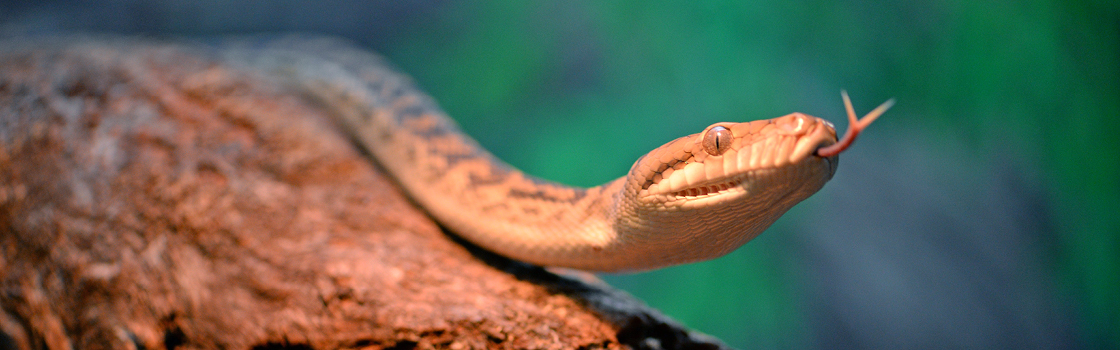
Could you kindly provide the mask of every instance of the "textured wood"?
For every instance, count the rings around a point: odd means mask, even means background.
[[[222,61],[205,47],[119,38],[58,38],[0,42],[0,252],[0,346],[20,349],[127,348],[312,348],[720,348],[719,342],[687,331],[620,291],[555,275],[538,268],[503,259],[455,240],[409,203],[313,101]]]

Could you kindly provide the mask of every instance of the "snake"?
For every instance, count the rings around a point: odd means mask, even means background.
[[[462,130],[433,99],[379,55],[329,39],[293,39],[227,54],[276,76],[326,107],[353,139],[384,169],[413,201],[450,232],[489,251],[534,265],[604,272],[636,272],[717,258],[737,249],[760,234],[796,204],[816,193],[836,172],[840,153],[849,148],[861,131],[893,105],[893,98],[858,119],[846,92],[841,92],[850,123],[842,139],[829,121],[801,113],[741,123],[719,122],[695,133],[672,140],[640,157],[623,177],[592,188],[568,186],[528,175],[498,159]]]

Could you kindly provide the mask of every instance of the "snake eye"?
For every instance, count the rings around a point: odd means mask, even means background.
[[[733,136],[730,130],[722,126],[714,126],[707,131],[702,140],[702,145],[706,152],[713,156],[717,156],[722,154],[730,148]]]

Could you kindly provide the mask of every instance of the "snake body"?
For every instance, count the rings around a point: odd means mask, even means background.
[[[696,134],[681,137],[655,149],[636,161],[626,176],[593,188],[577,188],[532,177],[500,161],[465,134],[433,101],[378,56],[331,40],[291,39],[248,50],[232,50],[239,59],[252,61],[253,67],[263,67],[329,108],[352,135],[424,210],[452,232],[490,251],[532,264],[598,271],[638,271],[710,259],[729,253],[761,233],[790,208],[819,190],[837,170],[839,148],[821,157],[817,149],[837,143],[836,131],[828,121],[799,113],[747,123],[717,123]],[[885,105],[871,113],[876,116],[885,110]]]

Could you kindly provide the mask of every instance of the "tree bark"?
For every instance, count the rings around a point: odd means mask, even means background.
[[[624,293],[495,256],[450,236],[408,201],[314,101],[222,59],[217,47],[126,38],[74,37],[0,41],[0,289],[0,347],[20,349],[114,348],[130,349],[543,348],[721,348],[719,341],[690,332]]]

